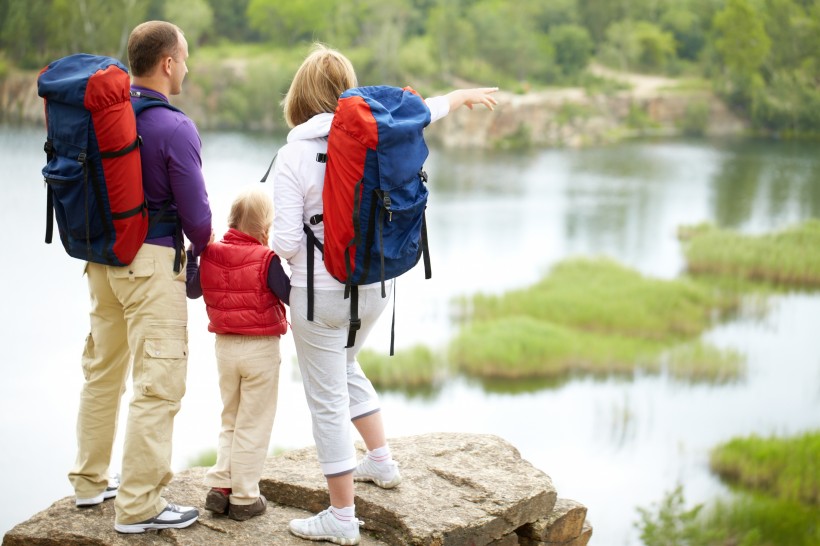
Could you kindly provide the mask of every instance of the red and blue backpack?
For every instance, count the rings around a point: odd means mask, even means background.
[[[310,224],[324,223],[324,243],[319,243],[308,224],[304,228],[309,244],[322,250],[325,266],[333,277],[345,284],[345,298],[352,300],[348,346],[352,348],[359,325],[357,286],[381,282],[382,297],[386,297],[385,282],[411,270],[423,256],[426,279],[431,277],[425,215],[428,193],[423,165],[429,153],[422,132],[431,120],[430,111],[423,99],[412,89],[387,86],[370,86],[348,89],[339,99],[329,134],[327,154],[321,154],[315,159],[326,164],[323,192],[323,214],[310,218]],[[313,252],[308,252],[308,320],[313,319]],[[394,349],[391,333],[391,355]]]
[[[152,99],[139,100],[132,108],[129,75],[124,65],[114,58],[77,53],[52,62],[38,76],[38,93],[44,100],[47,136],[44,148],[48,161],[42,171],[47,187],[47,210],[46,243],[51,243],[55,218],[62,244],[69,255],[87,261],[116,266],[129,265],[147,237],[177,235],[178,251],[181,246],[181,235],[176,214],[167,211],[170,200],[157,211],[149,211],[144,197],[139,147],[141,142],[136,129],[136,115],[147,107],[160,106],[178,110],[164,101]]]

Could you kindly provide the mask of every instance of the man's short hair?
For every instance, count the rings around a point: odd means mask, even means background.
[[[132,75],[139,77],[150,75],[160,61],[164,58],[177,55],[179,45],[179,35],[181,31],[176,25],[163,21],[149,21],[139,25],[131,32],[128,42],[128,61]]]

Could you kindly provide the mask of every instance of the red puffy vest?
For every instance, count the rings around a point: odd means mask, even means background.
[[[230,228],[221,241],[209,244],[200,256],[200,278],[203,295],[209,320],[208,331],[220,334],[262,335],[283,335],[288,331],[284,305],[268,287],[267,278],[273,251],[248,234]]]

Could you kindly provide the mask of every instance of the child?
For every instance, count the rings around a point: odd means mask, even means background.
[[[187,297],[196,298],[203,294],[209,321],[208,331],[216,333],[215,345],[223,409],[216,464],[206,474],[205,483],[211,487],[204,508],[217,514],[226,514],[234,520],[243,521],[265,512],[267,501],[260,493],[258,485],[269,443],[277,402],[280,356],[279,337],[288,331],[284,304],[289,302],[290,283],[278,257],[268,246],[268,238],[273,220],[273,204],[269,195],[261,190],[253,189],[241,193],[232,204],[228,221],[229,229],[220,242],[212,242],[202,253],[199,267],[189,252]]]
[[[373,326],[388,302],[380,294],[380,283],[358,287],[360,325],[353,348],[345,349],[350,319],[350,304],[343,296],[345,287],[329,274],[318,251],[314,253],[314,321],[307,320],[307,254],[315,249],[306,245],[302,230],[305,220],[323,212],[324,164],[311,159],[327,152],[327,139],[339,95],[358,84],[351,62],[339,52],[318,43],[296,73],[284,101],[285,119],[291,128],[286,145],[279,150],[273,176],[274,200],[278,212],[272,245],[277,254],[288,260],[292,271],[293,295],[291,317],[298,362],[313,423],[313,431],[321,469],[327,480],[331,506],[314,517],[291,520],[289,528],[294,535],[311,540],[324,540],[344,545],[358,544],[360,540],[359,523],[355,515],[354,481],[367,481],[386,489],[398,486],[403,478],[386,442],[378,395],[357,362],[357,355]],[[426,101],[433,122],[461,106],[483,105],[491,110],[497,102],[492,95],[497,88],[459,89]],[[351,423],[364,440],[369,453],[358,463],[350,434]],[[323,244],[325,228],[320,224],[315,227],[315,235]]]

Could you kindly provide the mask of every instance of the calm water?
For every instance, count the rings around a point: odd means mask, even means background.
[[[434,279],[424,282],[422,271],[412,271],[398,282],[397,346],[421,343],[442,348],[453,333],[447,302],[455,295],[500,291],[533,283],[558,261],[577,255],[609,255],[653,277],[675,278],[685,265],[674,233],[678,225],[709,221],[751,233],[776,229],[808,217],[820,217],[820,155],[815,144],[721,141],[633,143],[593,150],[553,150],[511,154],[433,150],[428,166],[432,186],[429,217]],[[445,430],[498,434],[517,446],[524,457],[552,477],[560,496],[584,502],[595,530],[593,545],[638,545],[635,506],[649,506],[680,482],[690,505],[728,492],[708,471],[708,450],[737,434],[791,434],[820,427],[820,345],[816,341],[820,315],[820,295],[794,293],[772,299],[767,314],[717,325],[703,336],[714,344],[740,351],[747,357],[747,375],[732,385],[690,385],[662,375],[604,379],[576,378],[551,388],[527,388],[515,395],[486,389],[476,382],[456,377],[425,397],[386,392],[383,402],[389,437]],[[45,194],[39,173],[43,160],[41,130],[0,128],[0,161],[3,171],[0,229],[6,250],[3,277],[7,301],[0,319],[5,380],[0,383],[0,465],[7,473],[0,509],[0,534],[71,492],[66,476],[74,458],[75,418],[82,376],[78,362],[87,328],[88,299],[81,262],[68,258],[59,246],[43,245]],[[174,467],[183,470],[195,456],[216,446],[220,409],[212,341],[201,301],[190,302],[190,351],[188,391],[176,421]],[[229,202],[240,187],[258,182],[280,139],[239,134],[205,134],[204,164],[218,232],[222,232]],[[293,359],[295,353],[290,337],[283,341],[284,360],[279,406],[271,448],[293,448],[312,445],[309,416]],[[371,348],[387,351],[390,320],[384,320],[370,338]],[[113,470],[118,470],[122,438],[115,447]]]

